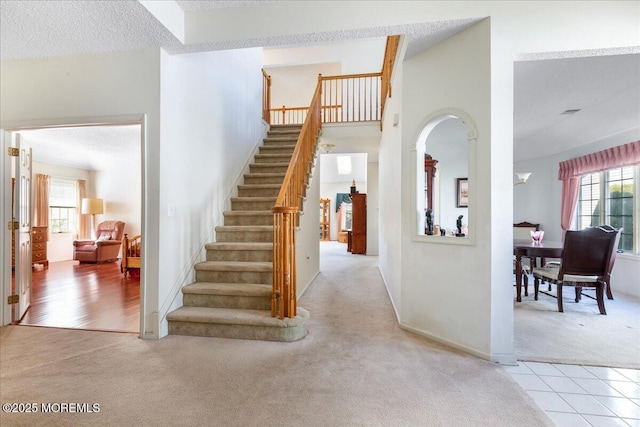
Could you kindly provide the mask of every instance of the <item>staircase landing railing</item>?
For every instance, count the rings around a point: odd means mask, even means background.
[[[322,85],[321,94],[321,123],[344,123],[377,121],[381,120],[387,98],[392,96],[391,83],[391,77],[399,44],[400,36],[387,36],[384,58],[381,71],[374,73],[328,76],[319,76]],[[277,108],[267,108],[265,121],[271,124],[303,124],[308,113],[309,107],[303,106],[288,107],[284,105]]]

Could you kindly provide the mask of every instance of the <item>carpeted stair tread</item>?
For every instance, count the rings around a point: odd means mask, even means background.
[[[272,285],[260,284],[238,283],[222,283],[200,282],[195,282],[183,287],[182,290],[183,294],[219,295],[236,296],[250,296],[271,297],[272,289]]]
[[[273,243],[269,242],[210,242],[205,245],[205,250],[237,250],[241,251],[246,250],[273,250]]]
[[[262,215],[267,216],[272,216],[273,214],[272,212],[268,210],[258,211],[252,211],[248,210],[246,211],[238,210],[236,211],[224,211],[223,215],[230,216],[258,216]]]
[[[241,184],[243,185],[238,185],[238,189],[278,189],[282,187],[282,185],[278,184]]]
[[[203,261],[195,264],[194,268],[197,271],[225,271],[248,272],[271,272],[273,269],[273,263],[271,262],[236,261]]]
[[[272,162],[268,163],[254,163],[249,166],[252,167],[258,167],[262,168],[273,167],[287,167],[289,166],[289,162]]]
[[[226,225],[228,226],[222,225],[224,226],[215,226],[216,231],[233,231],[240,232],[244,231],[249,232],[260,232],[273,230],[273,225]]]
[[[287,149],[292,151],[295,150],[295,144],[290,144],[292,145],[286,145],[268,146],[270,145],[264,146],[264,145],[260,147],[261,150],[266,151],[285,150]],[[267,154],[269,153],[264,153]]]
[[[232,202],[237,201],[242,201],[246,202],[257,201],[261,202],[274,201],[274,203],[277,198],[278,197],[232,197],[231,200]]]
[[[218,250],[270,250],[273,248],[273,244],[269,242],[212,242],[205,244],[205,249]]]
[[[273,213],[270,211],[224,211],[223,214],[227,216],[258,216],[262,215],[267,216],[273,216]]]
[[[284,179],[301,130],[301,125],[271,126],[253,162],[249,166],[249,173],[244,174],[244,183],[237,186],[237,196],[230,198],[231,210],[223,212],[224,224],[215,227],[216,241],[205,244],[206,260],[195,264],[195,281],[182,288],[183,306],[168,314],[169,334],[288,342],[303,338],[307,333],[309,314],[306,310],[298,308],[298,317],[282,320],[271,316],[273,261],[273,208]]]
[[[281,320],[277,317],[271,317],[271,312],[268,310],[244,310],[220,308],[200,307],[195,307],[183,306],[172,312],[167,315],[167,320],[179,322],[200,323],[208,323],[232,325],[261,326],[276,328],[282,328],[297,327],[307,322],[310,316],[307,310],[297,307],[297,316],[294,318],[286,318]]]
[[[263,154],[257,154],[253,157],[257,160],[260,159],[282,159],[283,163],[288,157],[288,159],[292,158],[290,154],[270,153],[267,153]],[[282,148],[281,146],[278,148]]]
[[[266,173],[258,172],[260,173],[255,173],[245,174],[245,179],[248,175],[249,176],[253,178],[263,178],[282,177],[284,180],[286,173],[274,173],[264,172]]]

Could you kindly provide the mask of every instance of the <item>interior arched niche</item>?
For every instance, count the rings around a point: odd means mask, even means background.
[[[470,119],[464,113],[458,112],[454,114],[439,114],[427,120],[417,139],[415,149],[416,156],[415,235],[418,239],[439,243],[468,244],[473,243],[473,234],[475,219],[473,215],[473,205],[474,171],[473,160],[475,156],[474,146],[476,131]],[[435,166],[436,175],[432,178],[433,188],[425,190],[425,153],[438,162]],[[425,230],[427,199],[427,191],[432,191],[432,201],[434,234],[429,236]],[[458,201],[458,179],[466,179],[468,184],[468,207],[460,207]],[[457,218],[462,215],[463,236],[457,236]],[[439,230],[446,230],[446,235],[442,236]]]

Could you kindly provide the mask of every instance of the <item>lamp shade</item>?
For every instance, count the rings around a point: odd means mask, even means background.
[[[520,182],[526,182],[529,177],[532,174],[527,172],[528,173],[516,173],[517,176]]]
[[[91,198],[83,198],[81,202],[81,214],[104,214],[104,206],[103,199]]]

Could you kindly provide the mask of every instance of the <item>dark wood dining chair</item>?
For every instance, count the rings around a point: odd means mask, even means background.
[[[518,223],[513,223],[513,239],[520,239],[525,240],[531,239],[530,231],[539,231],[539,224],[535,224],[527,222],[522,222]],[[522,269],[523,275],[523,280],[524,290],[525,296],[528,296],[528,276],[530,272],[531,274],[531,269],[537,266],[536,257],[526,257],[530,260],[528,265],[521,262]],[[515,262],[515,256],[514,258],[513,267],[514,275],[516,267]]]
[[[577,231],[567,231],[565,235],[564,246],[560,265],[546,265],[540,268],[533,268],[534,284],[534,299],[538,301],[539,284],[542,279],[557,285],[557,293],[558,311],[563,313],[563,300],[562,296],[563,286],[574,286],[576,295],[575,301],[579,303],[582,288],[595,288],[597,301],[600,314],[605,315],[604,294],[610,279],[610,269],[612,253],[616,251],[622,229],[608,227],[592,227]]]

